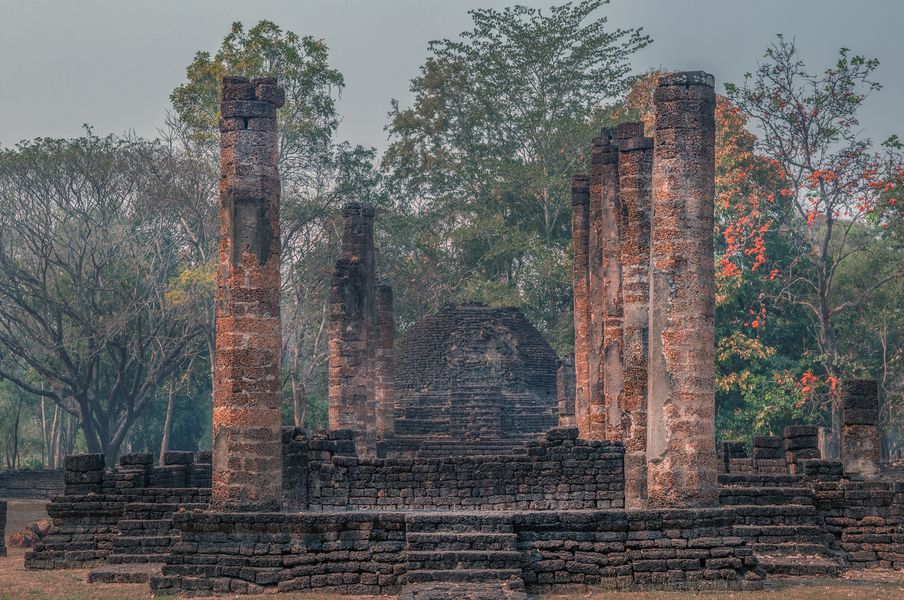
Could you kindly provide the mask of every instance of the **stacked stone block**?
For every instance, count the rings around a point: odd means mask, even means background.
[[[742,441],[732,440],[721,441],[721,455],[723,470],[724,473],[732,473],[731,461],[734,459],[748,459],[746,444]]]
[[[590,291],[589,287],[590,275],[589,271],[590,207],[590,178],[586,175],[575,175],[571,181],[572,204],[573,276],[573,292],[575,339],[575,423],[582,437],[586,439],[589,433],[590,368],[589,364],[590,346]]]
[[[105,456],[101,454],[83,454],[64,457],[64,478],[65,488],[64,493],[68,495],[97,494],[101,493],[103,485],[105,465]]]
[[[700,72],[682,72],[661,77],[654,94],[656,129],[652,180],[651,271],[650,294],[647,433],[648,500],[651,506],[703,506],[717,503],[717,462],[715,444],[715,327],[713,240],[715,117],[715,98],[713,76]]]
[[[818,427],[809,425],[785,427],[783,433],[784,441],[785,459],[792,474],[797,473],[800,468],[799,463],[803,460],[813,460],[821,458],[818,446]]]
[[[4,501],[0,501],[0,556],[6,556],[7,552],[5,541],[5,532],[7,513],[7,503]]]
[[[842,381],[842,414],[841,449],[845,475],[852,478],[873,479],[879,475],[880,442],[879,421],[878,384],[875,380],[864,380],[848,379]]]
[[[576,427],[575,410],[576,391],[575,384],[576,377],[575,370],[575,358],[573,354],[559,361],[559,366],[557,370],[557,399],[558,401],[559,427]]]
[[[621,296],[623,319],[622,367],[623,381],[620,403],[623,423],[623,442],[625,446],[626,500],[628,508],[640,508],[646,504],[646,459],[647,363],[648,333],[650,223],[653,140],[643,136],[643,123],[626,123],[618,126],[617,135],[619,152],[618,159],[619,193],[621,212],[619,259],[621,270]]]
[[[241,77],[222,78],[221,119],[220,239],[216,294],[216,354],[214,378],[212,499],[215,506],[235,510],[278,509],[281,499],[281,480],[280,277],[280,232],[279,228],[280,182],[277,166],[278,143],[276,110],[284,104],[284,94],[274,77],[249,80]]]

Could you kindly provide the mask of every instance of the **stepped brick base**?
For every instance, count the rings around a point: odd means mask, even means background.
[[[174,525],[181,533],[181,541],[174,545],[160,576],[152,577],[151,588],[157,594],[208,595],[212,593],[261,593],[296,590],[309,590],[358,595],[399,594],[404,598],[452,598],[428,595],[437,589],[458,590],[461,598],[521,598],[523,592],[580,588],[618,587],[627,588],[755,589],[763,585],[752,550],[731,530],[736,520],[736,508],[634,511],[621,510],[456,512],[428,513],[387,511],[326,513],[285,513],[249,514],[202,512],[174,514]]]

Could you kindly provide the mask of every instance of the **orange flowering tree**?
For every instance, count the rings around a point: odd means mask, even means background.
[[[754,150],[768,160],[782,186],[741,206],[747,212],[736,222],[744,227],[731,237],[739,239],[742,252],[753,252],[756,267],[768,272],[768,278],[779,285],[765,289],[764,305],[800,307],[814,339],[818,371],[797,382],[806,397],[820,390],[832,401],[833,430],[839,431],[840,415],[838,397],[832,392],[837,378],[856,370],[846,356],[836,328],[842,315],[855,311],[882,290],[904,276],[904,253],[888,253],[889,243],[900,249],[901,213],[896,196],[900,189],[901,171],[897,140],[892,138],[877,152],[870,139],[861,135],[857,115],[869,93],[882,87],[872,77],[879,61],[855,55],[843,48],[835,65],[816,76],[807,72],[794,44],[779,36],[753,74],[748,74],[742,86],[726,85],[728,97],[740,115],[758,130]],[[769,260],[766,238],[757,237],[774,227],[787,249],[780,260]],[[771,221],[762,221],[763,201],[770,203]],[[861,269],[853,286],[849,276],[851,268]],[[731,271],[729,254],[724,267]]]

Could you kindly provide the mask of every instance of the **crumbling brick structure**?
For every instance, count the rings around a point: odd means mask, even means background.
[[[383,285],[378,289],[375,284],[376,269],[373,232],[374,208],[351,202],[343,207],[342,255],[335,265],[330,294],[329,381],[329,424],[331,429],[348,429],[356,432],[356,443],[362,455],[376,453],[377,441],[392,431],[392,409],[394,402],[392,375],[394,328],[391,286]]]
[[[879,419],[878,384],[876,380],[847,379],[842,381],[842,410],[841,453],[845,476],[868,480],[877,478],[879,471],[880,446]]]
[[[409,327],[398,343],[395,376],[397,402],[394,440],[380,446],[387,452],[441,450],[448,455],[486,452],[493,443],[500,448],[523,445],[525,438],[541,434],[558,424],[557,375],[558,357],[540,333],[517,308],[491,308],[477,302],[463,305],[449,305]]]
[[[655,91],[656,125],[653,170],[651,265],[647,432],[648,499],[651,506],[706,506],[717,502],[717,462],[715,444],[714,320],[715,316],[713,243],[714,193],[715,98],[713,76],[701,72],[685,72],[662,76]]]
[[[275,111],[284,103],[284,94],[274,78],[248,80],[241,77],[224,77],[222,84],[221,121],[220,239],[216,294],[216,356],[214,373],[213,443],[214,453],[212,502],[215,506],[232,510],[272,510],[280,507],[282,488],[281,440],[280,315],[280,236],[279,225],[280,181],[277,166],[278,139]]]

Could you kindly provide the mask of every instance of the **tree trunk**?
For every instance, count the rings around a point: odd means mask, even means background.
[[[168,450],[169,446],[170,431],[174,406],[175,392],[173,378],[170,378],[168,386],[168,396],[167,407],[164,424],[163,425],[163,434],[160,447],[159,458],[159,464],[164,465],[164,453]]]

